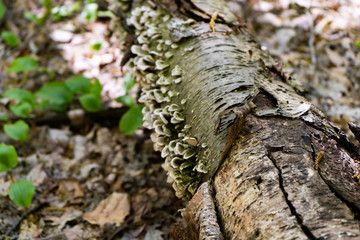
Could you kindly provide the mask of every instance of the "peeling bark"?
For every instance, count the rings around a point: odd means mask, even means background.
[[[165,159],[164,167],[179,197],[193,197],[184,213],[186,219],[201,239],[221,239],[220,228],[225,239],[343,239],[360,238],[359,219],[357,214],[360,208],[359,155],[356,148],[336,126],[324,119],[323,114],[298,94],[295,89],[274,64],[272,59],[258,48],[249,35],[236,21],[223,1],[207,0],[177,0],[177,4],[169,0],[160,0],[148,7],[141,1],[110,1],[116,9],[116,2],[123,9],[131,9],[126,21],[136,30],[137,42],[131,48],[134,57],[128,65],[135,73],[144,87],[140,101],[145,102],[144,115],[145,126],[152,130],[155,149],[161,151]],[[211,204],[211,194],[204,194],[204,188],[197,189],[200,183],[210,181],[214,189],[215,207]],[[213,220],[205,222],[204,205],[217,212],[219,223],[218,228],[214,215],[209,215]],[[210,26],[211,16],[219,15],[215,24]],[[241,112],[233,109],[246,109]],[[210,235],[201,235],[205,231]]]

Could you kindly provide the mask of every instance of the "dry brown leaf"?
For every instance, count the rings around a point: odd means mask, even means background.
[[[58,230],[62,230],[68,222],[76,219],[80,217],[82,213],[82,212],[76,209],[72,208],[67,208],[64,214],[59,217],[53,216],[46,216],[45,215],[44,220],[51,221],[54,226],[58,225]]]
[[[46,178],[47,176],[44,170],[43,169],[43,164],[38,164],[38,165],[31,169],[31,170],[28,174],[26,178],[33,183],[35,187],[36,187],[42,184]]]
[[[59,183],[59,187],[57,193],[58,194],[63,196],[67,198],[68,199],[73,199],[84,196],[84,194],[83,190],[82,190],[79,182],[75,180],[61,180]]]
[[[92,224],[95,224],[103,226],[106,223],[112,223],[118,226],[123,223],[125,218],[130,212],[130,206],[129,195],[125,193],[118,193],[114,192],[108,197],[100,202],[94,211],[83,214],[83,219],[87,221]]]

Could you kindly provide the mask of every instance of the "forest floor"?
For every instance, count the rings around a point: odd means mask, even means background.
[[[22,17],[25,11],[40,15],[46,11],[39,0],[4,0],[7,10],[4,18],[0,23],[0,29],[14,32],[20,40],[18,47],[8,47],[4,41],[0,41],[0,94],[10,88],[22,88],[35,92],[48,81],[62,81],[76,74],[99,80],[102,85],[103,110],[98,113],[86,114],[80,125],[73,122],[67,117],[70,113],[80,109],[80,104],[72,104],[69,110],[61,113],[49,112],[35,116],[27,120],[30,125],[29,140],[22,144],[16,143],[0,130],[0,143],[14,144],[19,155],[19,163],[12,173],[15,178],[31,180],[36,188],[34,199],[27,212],[10,201],[8,195],[11,179],[7,173],[0,173],[0,236],[9,239],[123,239],[140,239],[153,240],[170,239],[172,227],[182,221],[179,210],[185,206],[183,201],[176,198],[173,189],[166,182],[166,175],[161,166],[163,161],[158,153],[153,150],[148,130],[141,128],[128,137],[119,131],[118,122],[125,108],[113,99],[125,94],[120,64],[123,56],[119,41],[109,30],[110,19],[106,15],[106,3],[98,1],[97,18],[93,21],[87,21],[82,12],[87,3],[82,1],[79,9],[55,22],[51,14],[42,26]],[[303,94],[316,106],[325,112],[329,118],[348,132],[346,121],[360,122],[360,15],[360,5],[352,1],[298,1],[282,0],[270,1],[252,0],[244,2],[234,0],[229,2],[236,15],[247,22],[249,29],[262,48],[285,65],[283,69],[304,86]],[[28,74],[6,74],[13,59],[30,54],[39,61],[39,69]],[[73,0],[53,0],[51,6],[60,8],[66,6],[70,8],[77,3]],[[9,102],[3,97],[0,102],[1,112],[8,107]],[[101,42],[101,49],[97,51],[90,47],[93,41]],[[140,89],[136,87],[129,93],[136,97]]]

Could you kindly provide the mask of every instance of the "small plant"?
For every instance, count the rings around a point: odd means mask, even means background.
[[[28,117],[29,113],[30,114],[34,107],[36,103],[36,99],[34,95],[29,91],[21,89],[10,89],[6,91],[5,91],[3,95],[3,97],[5,97],[11,99],[12,101],[10,108],[11,112],[12,112],[17,116],[24,118]]]
[[[92,22],[96,20],[98,12],[98,4],[91,1],[87,1],[87,3],[84,7],[82,14],[82,15],[88,22]]]
[[[33,185],[30,181],[26,180],[22,180],[16,181],[12,176],[10,170],[11,169],[17,166],[18,160],[17,153],[15,149],[12,145],[0,144],[0,171],[8,172],[12,181],[12,184],[9,191],[9,198],[16,204],[21,207],[27,208],[31,204],[33,196],[35,189]]]
[[[92,50],[95,51],[99,51],[101,49],[102,45],[103,44],[99,41],[92,41],[90,45]]]
[[[78,11],[81,5],[81,3],[80,2],[76,2],[74,5],[66,6],[56,6],[52,8],[51,13],[54,21],[60,21],[62,18],[71,16],[72,13]]]
[[[50,107],[52,109],[56,111],[65,111],[67,108],[69,103],[73,100],[74,96],[74,94],[63,82],[55,81],[53,82],[49,82],[44,85],[37,91],[35,95],[43,100],[41,107],[46,109],[46,108]]]
[[[27,123],[22,120],[19,120],[12,124],[5,124],[4,126],[4,130],[6,134],[7,135],[11,138],[18,141],[22,142],[26,142],[24,141],[28,140],[28,134],[27,134],[29,127]]]
[[[43,0],[42,4],[46,9],[45,13],[40,17],[39,17],[34,14],[30,12],[25,12],[23,17],[29,20],[34,22],[39,25],[43,25],[50,14],[51,12],[52,7],[51,6],[51,0]]]
[[[125,105],[129,107],[129,109],[122,117],[119,122],[119,127],[120,131],[127,135],[129,135],[136,131],[142,124],[143,122],[142,105],[136,105],[134,99],[128,93],[134,86],[136,83],[133,79],[133,75],[129,73],[124,76],[123,81],[124,79],[123,86],[126,92],[126,95],[118,97],[116,101]]]
[[[20,207],[27,208],[31,204],[35,188],[31,181],[25,180],[20,180],[12,183],[12,184],[9,191],[9,198]]]
[[[70,78],[65,81],[65,85],[73,92],[78,94],[82,94],[79,99],[80,103],[84,109],[85,109],[90,112],[96,112],[100,110],[101,108],[101,95],[102,87],[98,79],[95,80],[94,83],[91,83],[91,80],[81,75],[77,75]]]
[[[0,0],[0,20],[4,17],[5,11],[5,6],[3,4],[2,0]]]
[[[12,145],[0,144],[0,171],[10,171],[8,170],[17,166],[17,153],[15,149]]]
[[[67,79],[66,78],[65,84],[72,92],[80,94],[84,94],[89,92],[90,90],[91,84],[91,80],[81,75],[76,75]]]
[[[3,31],[1,34],[1,36],[4,40],[7,45],[11,47],[16,47],[18,45],[19,41],[16,35],[11,32],[7,31]]]
[[[355,44],[358,48],[360,51],[360,39],[357,39],[355,42]]]
[[[17,58],[12,62],[8,71],[10,73],[15,73],[26,72],[36,70],[38,66],[38,62],[37,60],[30,56],[22,56],[24,57],[19,57]]]

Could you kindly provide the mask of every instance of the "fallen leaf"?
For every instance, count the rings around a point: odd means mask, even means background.
[[[31,181],[34,185],[36,187],[42,184],[46,178],[47,176],[44,170],[43,169],[43,164],[38,164],[38,165],[31,169],[31,170],[28,174],[26,178],[27,180]]]
[[[117,226],[124,222],[125,217],[130,213],[130,206],[129,195],[125,193],[118,193],[114,192],[108,197],[100,202],[94,211],[83,214],[83,219],[87,221],[92,224],[95,224],[103,226],[104,224],[109,223],[115,224]]]
[[[58,230],[60,230],[60,231],[64,228],[67,223],[68,222],[76,219],[82,216],[82,212],[76,209],[72,208],[67,208],[64,214],[59,217],[55,216],[46,216],[45,215],[44,220],[51,221],[54,226],[58,225]]]
[[[68,199],[73,199],[84,196],[84,193],[82,189],[81,188],[80,183],[76,180],[61,180],[59,183],[59,187],[57,193],[58,194]]]

